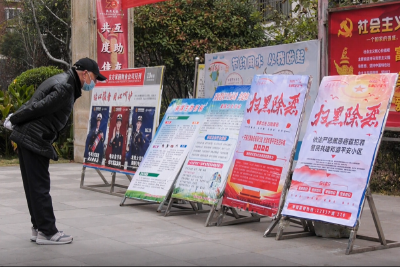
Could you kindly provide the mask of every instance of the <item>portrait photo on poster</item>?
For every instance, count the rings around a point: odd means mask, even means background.
[[[109,129],[109,133],[106,152],[106,166],[109,167],[122,170],[124,169],[126,149],[126,139],[129,122],[129,118],[131,109],[130,107],[112,107],[111,110]]]
[[[105,140],[107,140],[107,128],[109,117],[109,107],[97,106],[93,106],[91,112],[88,135],[87,135],[85,147],[84,160],[85,163],[91,163],[101,165],[105,164],[104,158],[105,146]]]
[[[126,150],[127,151],[126,156],[128,164],[127,170],[136,170],[139,166],[151,142],[152,141],[155,111],[155,107],[134,107],[132,111],[131,125],[128,130],[128,136]]]

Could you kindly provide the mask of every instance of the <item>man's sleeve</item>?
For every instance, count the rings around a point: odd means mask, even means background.
[[[52,87],[50,91],[43,99],[39,100],[32,100],[29,104],[24,107],[19,109],[9,120],[15,125],[21,124],[28,121],[44,116],[44,115],[53,113],[66,105],[70,95],[73,91],[68,84],[66,86],[59,84],[57,84]]]

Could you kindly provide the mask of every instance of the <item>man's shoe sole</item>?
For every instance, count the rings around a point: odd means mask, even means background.
[[[37,239],[36,242],[39,245],[62,245],[69,244],[73,242],[73,238],[71,241],[64,242],[56,241],[45,240],[41,240]]]
[[[36,242],[37,238],[38,237],[33,236],[30,238],[31,242]]]

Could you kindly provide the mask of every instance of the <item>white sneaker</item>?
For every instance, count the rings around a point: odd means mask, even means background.
[[[38,230],[32,227],[31,230],[32,232],[30,240],[33,242],[36,242],[38,234]]]
[[[73,237],[65,234],[62,232],[61,231],[52,236],[47,236],[43,234],[43,233],[39,231],[38,234],[36,241],[37,244],[40,245],[60,245],[72,243],[73,239]]]

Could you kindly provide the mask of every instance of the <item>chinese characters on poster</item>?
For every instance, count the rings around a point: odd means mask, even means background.
[[[92,94],[91,107],[91,111],[84,157],[84,163],[86,166],[131,174],[135,172],[141,161],[154,135],[155,129],[158,124],[161,92],[161,84],[163,72],[163,67],[154,67],[150,68],[144,68],[103,72],[107,79],[105,83],[98,83]]]
[[[247,105],[239,135],[238,145],[233,160],[233,166],[230,170],[222,204],[228,206],[245,210],[262,215],[271,217],[277,213],[282,191],[292,160],[292,153],[296,146],[300,118],[303,112],[306,96],[311,85],[310,76],[288,75],[256,75],[253,80]]]
[[[324,77],[320,86],[317,98],[307,125],[307,131],[300,152],[299,160],[295,168],[290,189],[288,193],[282,214],[315,220],[319,220],[352,227],[356,224],[364,199],[364,194],[370,178],[378,143],[381,137],[388,113],[388,108],[393,95],[398,74],[367,74],[356,76],[332,76]]]

